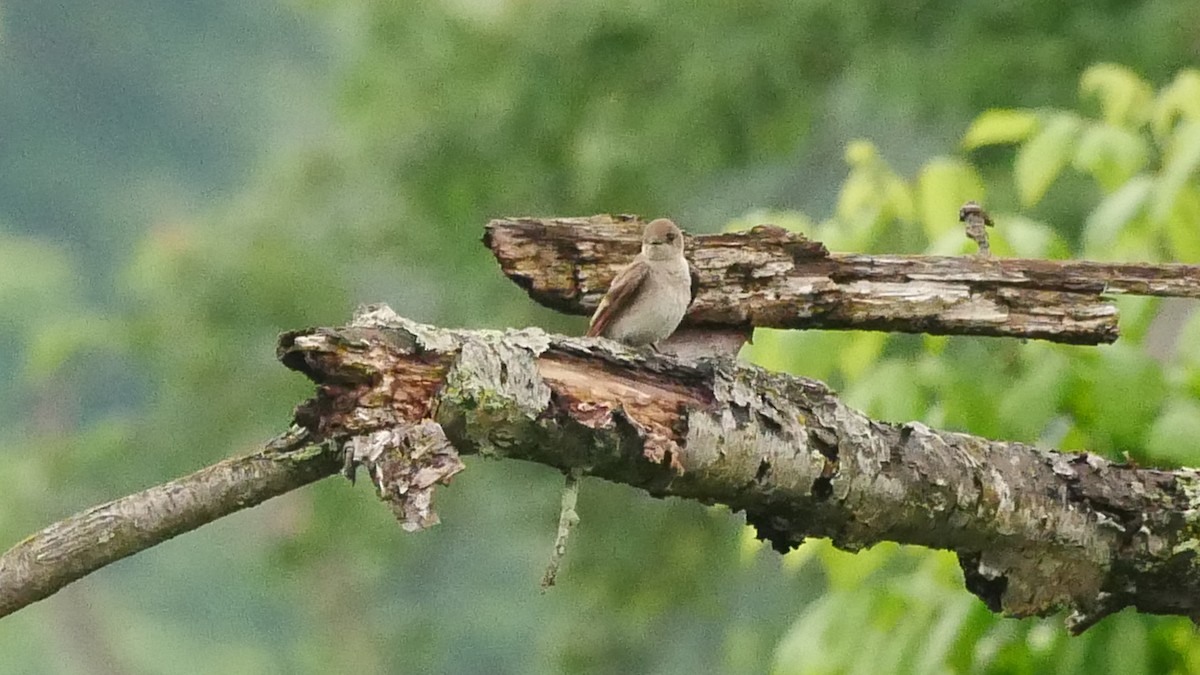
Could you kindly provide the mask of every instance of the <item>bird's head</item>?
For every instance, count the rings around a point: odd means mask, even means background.
[[[657,260],[668,259],[681,253],[685,247],[681,230],[669,219],[661,218],[651,221],[645,228],[643,234],[642,252],[647,258]]]

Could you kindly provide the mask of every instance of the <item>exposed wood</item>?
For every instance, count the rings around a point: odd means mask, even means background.
[[[741,509],[763,538],[782,551],[810,536],[831,537],[836,545],[852,550],[886,540],[957,551],[968,587],[995,611],[1017,616],[1042,615],[1069,608],[1071,626],[1077,631],[1128,605],[1153,613],[1196,615],[1200,607],[1200,573],[1193,564],[1200,537],[1192,524],[1200,501],[1200,474],[1192,470],[1161,471],[1116,464],[1089,453],[1063,453],[908,424],[877,422],[845,406],[823,383],[772,373],[725,358],[677,359],[647,350],[630,350],[608,340],[551,336],[534,329],[502,331],[443,331],[402,319],[383,306],[365,310],[349,328],[292,333],[281,340],[280,357],[324,385],[306,409],[329,411],[313,422],[344,443],[413,421],[397,410],[410,409],[411,396],[396,404],[393,395],[418,364],[438,364],[420,374],[412,388],[429,393],[428,412],[459,452],[529,460],[642,488],[653,495],[679,497]]]
[[[747,329],[754,327],[847,329],[1032,338],[1079,344],[1110,343],[1118,337],[1117,309],[1107,298],[1115,294],[1200,298],[1200,266],[1176,264],[1106,263],[954,256],[865,255],[829,253],[823,245],[777,227],[760,225],[751,231],[689,237],[687,254],[697,278],[696,294],[685,325]],[[484,240],[495,255],[504,273],[543,305],[572,314],[592,313],[615,274],[637,253],[642,220],[632,217],[595,216],[590,218],[498,219],[488,224]]]
[[[381,306],[363,309],[350,326],[292,332],[280,337],[279,359],[318,383],[316,396],[297,409],[295,428],[255,455],[229,460],[181,479],[88,510],[36,533],[0,557],[0,615],[11,613],[100,567],[229,513],[336,472],[343,462],[364,467],[403,525],[412,530],[437,521],[432,508],[433,488],[462,469],[459,452],[536,461],[565,471],[628,484],[649,493],[730,505],[779,551],[813,536],[828,537],[845,550],[890,541],[956,551],[968,588],[995,611],[1022,617],[1070,610],[1069,625],[1078,632],[1125,606],[1160,614],[1200,615],[1200,572],[1195,563],[1200,541],[1193,514],[1200,512],[1200,474],[1192,470],[1161,471],[1117,464],[1087,453],[1063,453],[908,424],[883,423],[847,407],[826,386],[813,380],[768,372],[727,358],[680,359],[603,340],[552,336],[539,330],[449,331],[414,323]]]

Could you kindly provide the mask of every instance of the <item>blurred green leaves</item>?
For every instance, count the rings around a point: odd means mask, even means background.
[[[1082,99],[1095,98],[1099,100],[1101,107],[1101,116],[1106,123],[1117,128],[1140,128],[1147,122],[1152,102],[1153,91],[1151,86],[1130,69],[1120,65],[1109,63],[1103,63],[1092,66],[1085,70],[1080,79],[1080,91]]]
[[[1154,101],[1151,128],[1157,137],[1162,138],[1170,135],[1179,120],[1200,121],[1200,70],[1190,69],[1179,72],[1170,83],[1159,92]]]
[[[1074,168],[1089,173],[1107,192],[1122,185],[1147,164],[1149,151],[1143,138],[1135,132],[1105,123],[1089,125],[1082,133],[1073,161]]]
[[[1027,206],[1037,203],[1070,160],[1080,131],[1080,121],[1073,113],[1055,114],[1046,120],[1037,133],[1020,147],[1014,168],[1017,189],[1022,205]]]
[[[1171,0],[1064,7],[1028,0],[997,7],[943,1],[912,8],[885,3],[531,1],[483,3],[309,0],[302,16],[337,45],[337,84],[307,83],[315,97],[334,90],[335,120],[289,131],[303,142],[257,161],[253,175],[210,160],[215,138],[243,134],[269,148],[277,137],[232,106],[245,127],[211,129],[214,93],[290,87],[295,71],[282,55],[233,65],[226,47],[298,17],[270,4],[163,5],[163,15],[227,8],[226,24],[166,32],[142,7],[71,12],[56,4],[9,3],[3,21],[10,36],[9,11],[77,20],[76,32],[44,28],[45,42],[81,68],[58,80],[34,68],[2,82],[27,112],[6,117],[0,167],[18,178],[1,207],[38,193],[48,198],[12,230],[43,235],[0,235],[0,365],[6,488],[0,491],[0,529],[12,541],[54,516],[165,479],[252,446],[281,428],[311,385],[273,361],[274,336],[281,330],[345,321],[356,302],[388,301],[402,314],[447,325],[582,327],[534,306],[500,274],[477,240],[485,219],[496,215],[679,214],[717,184],[761,208],[729,226],[774,222],[846,251],[970,253],[955,215],[963,200],[980,200],[996,218],[992,247],[999,255],[1200,261],[1195,125],[1200,123],[1200,74],[1169,69],[1191,58],[1200,6]],[[582,524],[554,594],[534,591],[552,537],[557,476],[534,467],[475,462],[440,504],[447,525],[418,537],[402,537],[366,490],[323,483],[137,557],[79,585],[83,598],[56,599],[7,620],[0,642],[8,666],[49,669],[41,655],[52,651],[81,672],[95,662],[79,632],[57,628],[89,603],[124,627],[98,640],[144,671],[605,672],[842,672],[871,666],[875,672],[1127,672],[1196,669],[1196,642],[1186,622],[1115,616],[1078,641],[1067,639],[1056,621],[998,621],[963,590],[951,558],[887,545],[852,556],[816,541],[783,558],[747,545],[738,520],[723,510],[646,498],[623,488],[589,483],[581,500]],[[1124,305],[1124,344],[1117,349],[846,332],[760,331],[747,354],[761,364],[826,380],[874,416],[1032,442],[1125,452],[1155,464],[1196,463],[1194,398],[1200,394],[1200,325],[1194,317],[1171,347],[1145,355],[1159,305]],[[150,85],[119,80],[76,41],[60,36],[92,35],[100,46],[186,37],[190,62],[211,76],[206,88],[183,87],[178,64],[151,50],[126,56],[187,123],[175,136],[142,97]],[[200,158],[190,171],[249,183],[234,200],[196,189],[209,204],[198,217],[132,218],[160,195],[173,146]],[[73,106],[79,81],[114,107]],[[811,168],[838,172],[843,157],[850,170],[834,191]],[[689,229],[716,228],[724,216],[693,212]],[[785,210],[802,199],[820,205],[810,216]],[[58,58],[13,60],[4,64],[55,66]],[[65,204],[87,216],[56,222]],[[1096,57],[1129,64],[1086,67]]]
[[[820,561],[831,573],[829,588],[818,601],[809,604],[777,648],[772,671],[778,675],[800,675],[898,673],[1043,673],[1128,675],[1136,673],[1193,672],[1200,663],[1200,648],[1188,621],[1146,617],[1127,611],[1111,617],[1081,638],[1069,637],[1056,619],[996,619],[981,603],[961,590],[961,573],[954,555],[883,545],[853,555],[836,551],[825,542],[811,542],[801,548],[813,550],[804,559]],[[853,583],[835,580],[852,569]]]
[[[1169,260],[1196,261],[1200,255],[1200,227],[1195,226],[1200,212],[1200,197],[1195,180],[1200,164],[1200,115],[1195,95],[1200,95],[1200,71],[1183,70],[1169,84],[1158,91],[1126,67],[1100,63],[1083,72],[1080,85],[1081,97],[1099,102],[1100,120],[1069,111],[991,110],[980,116],[964,135],[963,146],[969,150],[985,146],[1017,145],[1017,153],[1013,171],[1018,197],[1025,208],[1039,204],[1068,166],[1092,178],[1106,198],[1088,217],[1083,234],[1085,256],[1106,259],[1118,250],[1159,259],[1170,250]]]
[[[988,145],[1011,144],[1025,141],[1038,127],[1038,118],[1033,112],[1023,110],[1001,109],[991,109],[976,117],[964,135],[962,144],[965,149],[972,150]]]
[[[1092,348],[952,338],[916,338],[901,335],[760,331],[745,354],[760,365],[819,377],[840,388],[844,399],[875,417],[898,422],[914,419],[981,435],[1131,457],[1152,465],[1200,464],[1200,408],[1194,401],[1200,386],[1200,315],[1193,315],[1170,353],[1145,345],[1164,305],[1149,298],[1122,299],[1122,338],[1116,345]],[[827,578],[826,592],[803,611],[776,651],[774,673],[1078,672],[1192,672],[1200,649],[1186,621],[1122,613],[1080,638],[1066,638],[1058,622],[997,620],[964,591],[955,559],[940,553],[884,545],[852,555],[833,550],[827,542],[810,542],[785,558],[791,567],[820,570]],[[1055,196],[1059,179],[1073,171],[1093,183],[1100,200],[1085,214],[1082,240],[1076,245],[1059,230],[1030,216],[995,209],[994,251],[1003,256],[1135,260],[1148,256],[1194,262],[1200,249],[1200,221],[1195,212],[1200,190],[1193,153],[1193,125],[1183,113],[1169,133],[1151,132],[1152,110],[1179,108],[1178,91],[1192,86],[1188,70],[1158,94],[1124,67],[1101,65],[1085,72],[1080,87],[1085,98],[1099,100],[1101,121],[1074,110],[991,110],[981,115],[963,137],[964,150],[1015,144],[1012,172],[1018,202],[1029,208]],[[811,227],[816,237],[840,249],[892,251],[899,241],[934,254],[957,254],[969,251],[956,210],[968,198],[983,202],[984,179],[969,158],[937,157],[924,162],[911,182],[892,169],[872,144],[861,140],[847,150],[849,173],[833,218]],[[779,215],[775,220],[804,222],[805,216]],[[907,208],[916,194],[916,211]]]
[[[966,620],[978,603],[961,592],[961,575],[953,555],[882,545],[853,555],[840,552],[823,543],[815,542],[804,545],[818,550],[817,556],[831,575],[829,588],[818,601],[809,604],[776,650],[774,672],[780,674],[844,673],[848,674],[948,672]],[[838,577],[848,575],[848,579],[838,582]]]
[[[920,207],[920,217],[925,229],[925,233],[930,241],[936,241],[942,236],[952,231],[961,236],[961,225],[958,218],[958,210],[967,201],[986,202],[984,188],[978,172],[968,164],[960,160],[947,158],[934,158],[922,167],[917,183]]]

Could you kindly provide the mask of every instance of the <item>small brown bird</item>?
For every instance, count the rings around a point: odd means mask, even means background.
[[[644,228],[641,253],[617,275],[593,316],[587,333],[588,337],[603,336],[634,346],[652,345],[671,335],[681,322],[691,301],[691,275],[684,251],[683,233],[670,219],[655,219]]]

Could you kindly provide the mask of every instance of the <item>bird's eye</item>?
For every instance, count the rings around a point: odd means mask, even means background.
[[[671,233],[667,233],[666,237],[666,241],[669,243],[673,243],[674,242],[676,238],[676,234],[672,232]]]

